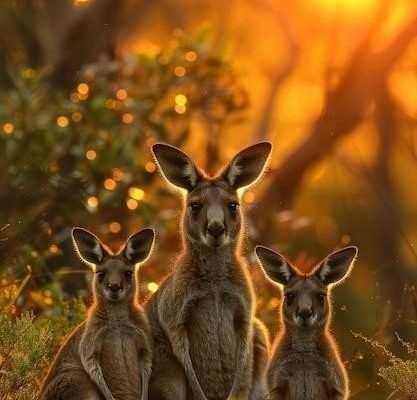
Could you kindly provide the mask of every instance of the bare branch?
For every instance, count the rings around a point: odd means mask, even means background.
[[[19,304],[18,304],[21,297],[28,285],[31,280],[32,276],[32,270],[31,266],[27,265],[27,274],[21,283],[11,303],[10,304],[10,309],[11,309],[14,316],[17,316],[21,314],[20,310],[21,308]]]
[[[250,4],[262,9],[265,12],[273,16],[277,26],[285,40],[287,53],[286,58],[281,66],[277,66],[273,72],[267,71],[265,73],[268,77],[269,81],[268,90],[264,104],[260,113],[259,121],[252,136],[256,142],[265,138],[271,127],[277,97],[279,90],[283,83],[293,71],[299,55],[299,45],[294,33],[291,28],[288,20],[285,15],[284,7],[278,8],[266,0],[260,2],[253,0],[248,0]],[[278,60],[277,64],[281,63]]]
[[[277,210],[290,207],[290,206],[307,170],[312,166],[327,156],[339,139],[347,134],[361,122],[366,115],[372,100],[374,100],[377,91],[385,82],[388,73],[410,43],[417,35],[417,16],[407,24],[387,46],[384,50],[378,53],[372,53],[370,49],[370,37],[365,38],[355,52],[349,65],[336,88],[329,93],[324,111],[313,126],[309,135],[282,163],[280,167],[273,175],[268,188],[258,200],[257,204],[267,204],[269,207],[262,207],[263,210]],[[258,232],[262,232],[264,237],[268,237],[268,227],[273,229],[268,222],[268,215],[256,215]]]

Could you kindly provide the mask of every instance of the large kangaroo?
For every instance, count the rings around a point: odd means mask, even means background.
[[[271,150],[271,144],[264,142],[247,148],[236,155],[227,167],[214,177],[210,177],[196,167],[190,158],[178,149],[164,144],[154,144],[153,153],[161,172],[168,182],[185,192],[182,226],[183,251],[178,258],[173,272],[163,283],[158,291],[145,307],[149,315],[154,341],[154,362],[150,385],[150,399],[155,400],[193,400],[258,399],[265,394],[266,367],[268,356],[268,340],[262,324],[254,318],[255,304],[253,291],[246,265],[240,254],[242,216],[238,191],[256,182],[262,173]]]
[[[155,232],[150,229],[145,229],[131,236],[121,250],[116,255],[106,248],[95,235],[81,228],[74,228],[72,232],[74,245],[81,259],[94,270],[93,289],[94,303],[89,311],[87,320],[77,328],[61,348],[52,364],[41,389],[40,400],[148,400],[148,386],[151,369],[152,355],[150,328],[145,313],[136,300],[138,287],[136,265],[146,260],[151,252]]]
[[[357,255],[357,247],[348,247],[335,252],[326,257],[309,275],[302,274],[288,263],[283,256],[265,247],[259,246],[255,250],[265,273],[272,281],[283,286],[284,292],[284,298],[281,308],[281,332],[276,341],[268,372],[269,394],[268,400],[346,400],[349,394],[347,374],[339,355],[338,349],[329,329],[331,312],[330,291],[332,286],[343,281],[350,271]]]

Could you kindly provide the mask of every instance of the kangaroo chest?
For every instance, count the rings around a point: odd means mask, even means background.
[[[200,383],[208,399],[223,399],[227,397],[231,389],[236,367],[236,355],[238,340],[238,330],[250,329],[244,321],[244,315],[250,312],[250,305],[245,303],[241,297],[228,290],[217,289],[207,291],[202,295],[194,299],[189,305],[187,314],[188,328],[187,332],[190,343],[190,355]]]
[[[331,369],[328,362],[317,352],[294,352],[286,357],[281,358],[277,362],[269,377],[271,390],[277,387],[282,387],[278,392],[285,393],[285,400],[327,400],[329,397],[326,382],[328,382],[331,375]]]
[[[135,400],[139,399],[141,391],[140,364],[140,356],[138,353],[138,338],[136,328],[128,323],[113,323],[104,333],[102,349],[100,355],[100,364],[103,371],[104,378],[108,386],[114,397],[118,399]]]
[[[213,347],[217,347],[221,346],[223,342],[233,338],[235,334],[235,324],[243,311],[243,304],[241,299],[229,292],[218,290],[212,290],[199,297],[192,300],[188,307],[187,314],[187,318],[190,322],[190,330],[189,335],[208,338],[205,341],[209,342]]]

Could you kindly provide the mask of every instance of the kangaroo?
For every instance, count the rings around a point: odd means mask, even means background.
[[[226,168],[213,177],[208,176],[194,165],[188,156],[174,147],[164,144],[155,144],[152,149],[159,169],[167,181],[185,193],[181,228],[183,249],[177,260],[173,271],[164,281],[157,292],[145,305],[150,321],[154,343],[153,369],[150,384],[150,400],[193,400],[258,399],[266,393],[266,371],[269,344],[266,331],[261,322],[254,318],[255,304],[253,291],[245,263],[240,254],[242,235],[242,217],[239,194],[244,188],[255,183],[263,171],[271,150],[271,144],[264,142],[247,148],[237,154]]]
[[[265,247],[257,246],[255,251],[266,275],[270,280],[283,286],[284,297],[281,309],[281,318],[282,330],[276,341],[268,370],[269,400],[342,400],[347,399],[349,394],[347,373],[340,358],[336,343],[329,330],[331,310],[330,293],[333,285],[340,283],[350,272],[357,255],[357,247],[347,247],[329,255],[315,267],[310,274],[305,275],[289,264],[283,256]]]
[[[154,232],[150,229],[145,229],[131,236],[120,251],[114,254],[93,234],[81,228],[73,228],[72,235],[74,246],[82,261],[91,267],[94,273],[93,286],[94,302],[88,313],[86,321],[78,326],[59,351],[49,370],[40,392],[40,400],[147,400],[152,358],[152,351],[150,329],[146,315],[137,300],[138,283],[136,266],[147,259],[153,246]]]

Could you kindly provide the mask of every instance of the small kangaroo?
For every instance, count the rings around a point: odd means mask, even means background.
[[[210,177],[196,167],[188,156],[174,147],[164,144],[155,144],[152,150],[160,170],[167,181],[185,192],[181,229],[182,234],[183,250],[176,262],[173,273],[167,277],[157,292],[145,306],[151,323],[154,345],[153,370],[150,385],[150,400],[191,400],[260,399],[266,392],[266,371],[269,344],[266,331],[261,322],[254,318],[255,304],[252,286],[245,263],[240,254],[242,215],[238,193],[244,188],[255,183],[262,173],[271,150],[271,144],[264,142],[247,148],[236,155],[227,167],[214,177]]]
[[[151,371],[152,351],[150,329],[146,315],[138,303],[137,296],[138,287],[136,266],[147,259],[153,246],[154,232],[150,229],[145,229],[129,237],[125,245],[118,253],[114,254],[93,234],[81,228],[73,228],[72,235],[74,246],[79,256],[94,271],[93,286],[94,302],[88,313],[87,320],[77,328],[61,348],[51,366],[41,389],[40,400],[131,400],[148,400],[148,385]]]
[[[329,255],[315,267],[310,274],[305,275],[289,264],[283,256],[265,247],[257,246],[255,251],[266,275],[270,280],[283,286],[284,297],[281,309],[281,318],[282,330],[276,341],[268,370],[269,400],[342,400],[347,399],[349,394],[347,373],[340,358],[336,343],[329,330],[331,310],[330,293],[332,286],[341,282],[350,272],[358,252],[357,247],[347,247]]]

